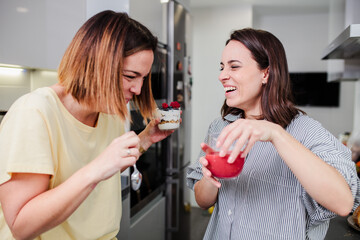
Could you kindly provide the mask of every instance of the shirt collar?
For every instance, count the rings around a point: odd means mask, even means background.
[[[229,114],[225,116],[224,119],[230,122],[233,122],[241,118],[241,114],[237,115]]]

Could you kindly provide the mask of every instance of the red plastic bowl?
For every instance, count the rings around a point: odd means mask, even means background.
[[[207,168],[211,171],[212,175],[218,178],[231,178],[235,177],[239,175],[243,168],[244,162],[245,159],[240,157],[240,153],[233,163],[228,163],[227,161],[230,154],[226,154],[224,157],[220,157],[218,152],[212,152],[214,153],[207,154],[205,158],[207,159],[208,163],[208,164]]]

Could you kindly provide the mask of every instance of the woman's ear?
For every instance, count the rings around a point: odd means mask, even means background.
[[[267,67],[267,68],[263,70],[263,76],[262,83],[264,86],[267,82],[269,77],[269,67]]]

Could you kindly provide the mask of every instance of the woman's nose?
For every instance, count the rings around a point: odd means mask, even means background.
[[[134,83],[134,84],[130,89],[130,91],[136,95],[140,95],[142,86],[142,81],[138,81]]]
[[[229,78],[229,73],[227,71],[223,70],[220,72],[219,79],[221,81],[228,80]]]

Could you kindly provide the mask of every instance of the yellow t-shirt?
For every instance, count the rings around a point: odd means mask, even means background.
[[[72,116],[63,105],[57,95],[51,88],[45,87],[23,96],[16,101],[5,116],[0,127],[0,184],[10,180],[12,172],[41,173],[51,175],[50,188],[54,188],[66,180],[75,172],[98,156],[110,143],[113,139],[124,133],[124,124],[118,117],[106,114],[100,114],[96,127],[90,127],[82,123]],[[72,215],[63,223],[36,238],[43,240],[57,240],[114,239],[119,229],[122,210],[121,205],[121,191],[120,172],[109,179],[99,183],[93,191]],[[13,239],[10,231],[5,222],[2,210],[0,207],[0,233],[1,239]]]

